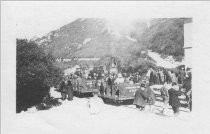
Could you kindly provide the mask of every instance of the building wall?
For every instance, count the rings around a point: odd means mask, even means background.
[[[184,26],[184,48],[191,47],[192,47],[192,23],[185,23]]]
[[[193,41],[192,34],[192,22],[188,23],[185,23],[184,26],[184,46],[185,56],[184,60],[186,67],[188,67],[192,68],[192,39]]]
[[[188,48],[190,49],[185,49],[185,63],[186,67],[188,67],[192,68],[192,48]]]

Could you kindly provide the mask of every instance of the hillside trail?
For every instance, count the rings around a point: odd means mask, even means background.
[[[171,56],[170,56],[166,58],[165,59],[161,57],[161,55],[155,52],[153,52],[150,50],[148,50],[148,56],[149,56],[153,59],[155,60],[157,66],[160,66],[166,68],[174,68],[180,65],[183,65],[184,63],[184,61],[180,62],[175,61]]]

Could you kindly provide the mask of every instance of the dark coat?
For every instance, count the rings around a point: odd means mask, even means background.
[[[100,92],[102,95],[105,91],[106,87],[106,83],[103,81],[102,80],[100,87]]]
[[[166,71],[164,71],[165,77],[166,82],[172,82],[171,78],[168,72]]]
[[[112,85],[112,79],[110,78],[109,77],[107,81],[108,85]]]
[[[154,79],[153,75],[154,75],[152,71],[150,74],[149,82],[152,83],[154,83]]]
[[[159,72],[157,74],[157,80],[158,82],[157,83],[163,82],[161,80],[161,76]]]
[[[147,97],[146,92],[142,91],[144,90],[138,89],[135,94],[135,96],[133,104],[136,105],[144,107],[146,105],[147,101]]]
[[[65,86],[67,90],[68,98],[70,100],[74,99],[73,98],[73,85],[69,82],[68,81],[68,85]]]
[[[184,80],[186,73],[185,75],[185,71],[181,70],[180,73],[180,78],[183,83],[183,81]]]
[[[154,72],[153,75],[153,83],[156,84],[157,82],[158,76],[156,72]]]
[[[59,86],[59,91],[63,93],[66,93],[67,89],[65,87],[65,82],[63,81],[62,80]]]
[[[154,104],[156,100],[154,92],[152,91],[150,87],[146,87],[146,89],[144,90],[139,89],[136,91],[134,100],[133,104],[144,107],[146,104],[154,105],[152,104]]]
[[[178,96],[182,95],[181,94],[181,92],[180,91],[176,91],[176,90],[172,88],[168,90],[169,96],[169,105],[177,107],[180,107],[181,106]]]
[[[189,91],[191,90],[191,81],[188,77],[188,79],[185,79],[183,86],[183,88],[185,88],[187,93]]]

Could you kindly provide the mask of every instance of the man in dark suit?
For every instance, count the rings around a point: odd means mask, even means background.
[[[169,96],[169,105],[171,105],[175,116],[179,115],[179,107],[181,106],[178,96],[182,95],[181,94],[181,91],[179,91],[179,88],[176,83],[172,83],[172,88],[168,90]]]

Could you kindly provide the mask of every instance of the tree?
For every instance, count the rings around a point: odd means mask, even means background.
[[[184,31],[183,27],[184,23],[184,19],[180,18],[178,19],[155,19],[150,23],[153,23],[151,27],[145,31],[141,37],[141,43],[145,45],[148,48],[163,55],[172,55],[176,60],[181,61],[183,56],[184,56],[184,48],[183,50],[184,42]]]
[[[46,55],[42,49],[34,42],[32,41],[28,41],[24,39],[18,39],[16,40],[17,54],[17,60],[16,58],[17,65],[16,76],[17,80],[16,85],[17,90],[16,91],[16,112],[19,112],[37,104],[41,103],[44,97],[49,94],[49,90],[51,86],[53,86],[58,83],[58,82],[61,78],[62,74],[61,70],[57,68],[53,65],[54,59],[50,54]]]

